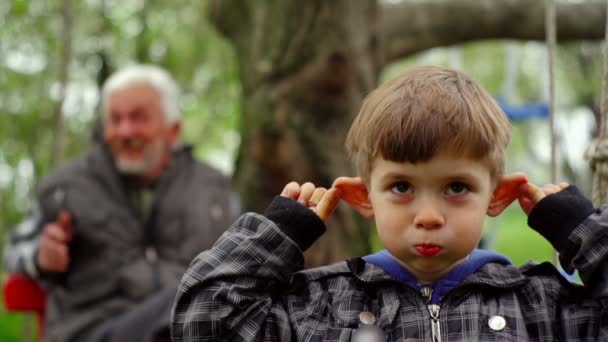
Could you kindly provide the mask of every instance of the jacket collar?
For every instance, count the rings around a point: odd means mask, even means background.
[[[387,250],[383,250],[377,253],[363,257],[364,261],[382,268],[394,278],[406,284],[419,291],[421,291],[423,287],[431,289],[430,294],[431,294],[430,303],[438,304],[439,300],[454,288],[458,287],[466,279],[477,271],[478,269],[487,264],[494,263],[505,265],[510,265],[511,263],[507,258],[493,251],[488,250],[476,249],[471,252],[464,261],[455,267],[441,278],[431,284],[420,284],[413,274],[400,263]]]
[[[475,285],[492,287],[497,288],[510,288],[519,286],[527,282],[527,278],[522,273],[519,269],[511,265],[506,265],[494,263],[488,263],[478,269],[461,283],[458,287]],[[386,282],[400,282],[383,269],[375,265],[367,263],[361,258],[354,258],[347,261],[348,268],[353,275],[364,283],[375,284]]]

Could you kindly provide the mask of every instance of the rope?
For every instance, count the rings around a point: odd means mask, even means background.
[[[550,140],[550,159],[551,183],[556,184],[557,180],[556,142],[555,125],[555,77],[554,64],[557,35],[556,30],[556,9],[555,0],[546,0],[546,15],[545,19],[547,52],[549,80],[548,82],[549,90],[549,118]],[[553,265],[559,265],[559,257],[557,251],[553,250]]]
[[[607,0],[606,13],[607,17],[605,31],[603,57],[604,61],[603,62],[604,73],[602,81],[602,90],[600,108],[600,128],[599,135],[600,139],[605,138],[607,133],[606,130],[606,120],[605,116],[608,109],[608,0]]]
[[[593,175],[592,201],[597,206],[602,203],[608,202],[608,144],[606,122],[606,110],[608,110],[608,0],[607,1],[606,11],[607,16],[605,32],[604,47],[604,73],[602,81],[602,91],[600,105],[600,115],[599,132],[598,137],[594,139],[585,153],[585,157],[589,162]]]
[[[604,138],[595,138],[585,153],[585,157],[589,162],[593,175],[592,201],[597,206],[602,203],[606,203],[606,199],[608,198],[608,140]]]
[[[550,182],[554,184],[557,182],[556,140],[555,127],[555,80],[554,61],[557,36],[556,31],[556,17],[555,0],[546,0],[546,18],[545,18],[547,49],[549,80],[548,84],[549,88],[549,116],[550,144],[551,148],[550,153],[550,167],[551,175]]]

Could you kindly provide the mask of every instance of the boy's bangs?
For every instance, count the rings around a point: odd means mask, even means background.
[[[446,69],[428,67],[416,69],[386,83],[367,97],[358,116],[350,130],[347,140],[347,146],[361,174],[365,176],[369,174],[373,160],[378,157],[397,162],[407,162],[414,163],[428,161],[440,151],[450,151],[458,156],[488,160],[492,174],[502,173],[504,166],[504,152],[510,140],[510,124],[504,113],[490,95],[465,76]]]
[[[489,113],[482,113],[495,109],[474,103],[470,103],[464,98],[450,94],[427,94],[419,93],[410,97],[410,101],[402,102],[396,108],[392,108],[386,112],[381,122],[371,123],[381,132],[376,136],[377,140],[369,142],[375,155],[380,155],[391,161],[412,163],[428,161],[441,150],[447,149],[455,153],[472,158],[480,158],[488,155],[499,146],[506,142],[497,141],[492,132],[496,132],[499,125],[488,118],[495,116]]]
[[[490,154],[495,147],[491,142],[489,136],[474,129],[470,125],[467,127],[457,126],[453,126],[439,120],[429,119],[425,125],[420,127],[418,131],[408,134],[397,129],[389,131],[379,137],[376,143],[374,155],[380,155],[385,159],[397,162],[406,162],[415,163],[428,161],[440,151],[449,151],[459,157],[468,157],[474,159],[481,158]]]

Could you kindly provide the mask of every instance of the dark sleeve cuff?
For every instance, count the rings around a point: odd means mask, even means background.
[[[280,196],[276,196],[266,210],[264,216],[276,223],[284,234],[285,234],[297,244],[303,252],[307,249],[325,232],[326,228],[324,223],[313,211],[294,200]]]
[[[585,197],[580,192],[576,186],[568,186],[568,187],[556,193],[547,196],[537,203],[531,212],[528,218],[528,225],[538,232],[548,240],[558,252],[563,253],[567,251],[570,246],[569,237],[570,233],[584,220],[595,211],[592,203]]]

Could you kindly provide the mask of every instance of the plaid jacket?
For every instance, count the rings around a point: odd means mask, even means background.
[[[393,278],[383,270],[358,258],[304,272],[302,250],[315,240],[305,236],[318,236],[324,228],[311,211],[286,199],[277,198],[266,216],[247,214],[238,219],[211,250],[201,253],[192,263],[180,284],[172,318],[172,339],[177,341],[351,341],[356,330],[362,326],[361,313],[371,313],[388,341],[608,341],[608,273],[605,260],[608,250],[608,211],[576,206],[570,201],[558,201],[559,195],[554,202],[542,200],[544,213],[538,215],[536,207],[530,217],[530,224],[549,213],[548,223],[572,223],[572,217],[580,222],[565,230],[565,239],[554,231],[547,232],[548,227],[535,227],[561,251],[561,263],[569,270],[576,267],[586,283],[586,287],[568,283],[550,263],[516,267],[491,263],[485,265],[444,296],[436,310],[431,310],[424,295],[412,287]]]

